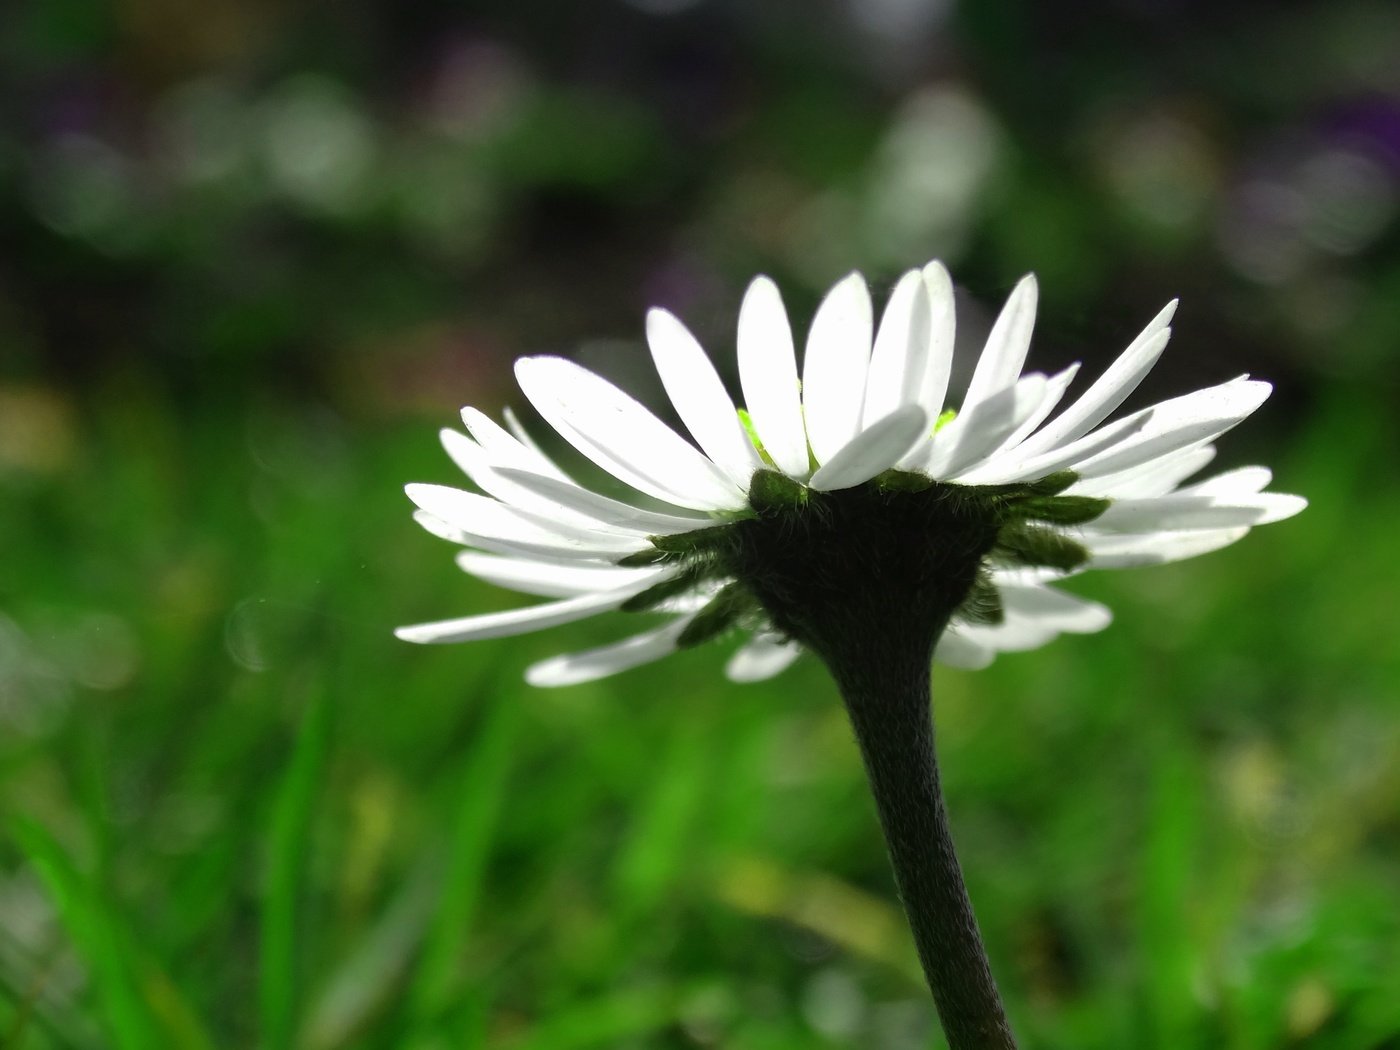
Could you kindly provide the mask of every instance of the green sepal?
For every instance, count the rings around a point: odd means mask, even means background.
[[[890,469],[877,476],[876,481],[881,491],[893,493],[914,493],[926,491],[936,483],[934,479],[923,473]]]
[[[622,612],[641,612],[650,610],[665,601],[689,590],[713,571],[713,566],[702,562],[686,566],[674,575],[662,580],[627,599],[620,607]]]
[[[648,567],[670,561],[678,560],[679,556],[675,554],[653,548],[626,555],[615,563],[620,567]]]
[[[976,581],[967,596],[958,608],[956,615],[961,621],[972,624],[999,625],[1005,621],[1005,612],[999,591],[984,569],[979,573]]]
[[[1079,480],[1079,474],[1072,470],[1061,470],[1036,480],[1020,483],[1020,487],[1026,494],[1031,496],[1046,497],[1057,496]]]
[[[730,628],[747,608],[751,599],[745,587],[736,581],[725,586],[709,601],[683,630],[677,639],[678,648],[686,648],[707,642]]]
[[[805,505],[809,498],[809,491],[806,486],[783,473],[771,470],[758,470],[752,476],[748,493],[750,505],[757,511],[795,509]]]
[[[1000,530],[991,555],[995,558],[1024,566],[1053,568],[1069,571],[1080,566],[1089,560],[1089,552],[1085,547],[1053,529],[1023,524],[1009,524]]]
[[[934,425],[933,431],[934,435],[948,424],[955,420],[958,414],[958,410],[953,408],[949,408],[943,410],[937,418]]]
[[[1008,516],[1013,519],[1031,520],[1064,526],[1081,525],[1097,519],[1112,504],[1110,499],[1081,496],[1063,496],[1041,497],[1037,496],[1014,501],[1008,509]]]
[[[687,555],[716,552],[729,548],[734,541],[730,523],[726,523],[678,533],[650,536],[650,540],[656,549],[669,555]]]

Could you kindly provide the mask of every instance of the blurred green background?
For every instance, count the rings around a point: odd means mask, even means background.
[[[1102,367],[1170,296],[1182,296],[1173,345],[1137,403],[1250,371],[1279,384],[1266,408],[1223,443],[1221,465],[1266,462],[1312,509],[1225,552],[1177,566],[1083,578],[1072,586],[1117,610],[1113,628],[935,681],[946,785],[968,880],[1012,1015],[1027,1048],[1400,1048],[1400,657],[1395,635],[1400,259],[1400,6],[1377,1],[1295,4],[1138,0],[1069,5],[939,0],[374,3],[369,0],[14,0],[0,12],[0,1048],[93,1048],[918,1048],[943,1046],[895,902],[872,810],[834,688],[810,659],[762,687],[725,684],[718,645],[586,687],[536,692],[519,681],[528,661],[623,635],[621,615],[514,640],[425,650],[395,642],[392,626],[521,602],[459,574],[446,547],[411,524],[403,482],[455,480],[435,437],[461,404],[524,408],[508,371],[514,355],[566,352],[660,404],[640,340],[644,308],[664,303],[687,320],[730,372],[737,300],[753,272],[773,274],[803,325],[824,286],[858,266],[884,291],[900,269],[942,256],[962,286],[960,333],[973,338],[1019,274],[1034,269],[1044,290],[1033,365]]]

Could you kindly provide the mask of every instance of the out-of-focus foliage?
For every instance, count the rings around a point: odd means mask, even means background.
[[[1043,278],[1037,363],[1102,365],[1169,296],[1183,296],[1174,342],[1144,398],[1251,371],[1280,383],[1273,401],[1224,445],[1223,462],[1264,461],[1314,504],[1303,516],[1198,562],[1081,581],[1119,615],[1110,631],[936,680],[940,747],[965,869],[1013,1016],[1028,1048],[1400,1047],[1400,653],[1393,642],[1400,280],[1400,10],[1387,3],[1039,5],[910,0],[769,4],[666,0],[577,4],[31,0],[0,8],[0,1047],[263,1048],[922,1047],[939,1045],[835,691],[811,661],[763,687],[724,684],[716,647],[590,686],[544,693],[519,682],[528,660],[623,634],[619,617],[522,639],[423,651],[393,641],[393,624],[513,601],[455,572],[446,548],[411,525],[400,484],[453,477],[432,435],[461,404],[522,407],[508,380],[513,355],[573,353],[647,396],[657,391],[638,341],[645,306],[671,306],[728,362],[735,305],[750,273],[772,272],[802,314],[827,282],[858,265],[880,280],[939,255],[965,286],[964,339],[1023,270]]]

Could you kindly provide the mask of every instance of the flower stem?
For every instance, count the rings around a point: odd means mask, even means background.
[[[840,656],[826,653],[828,664],[840,688],[863,758],[885,837],[896,882],[930,989],[951,1050],[1015,1050],[1015,1043],[994,980],[956,856],[941,791],[930,705],[930,659],[924,647],[895,644],[886,636],[884,645],[843,647]]]

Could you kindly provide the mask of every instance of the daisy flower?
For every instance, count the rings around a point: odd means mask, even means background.
[[[539,630],[615,610],[661,614],[661,624],[601,648],[551,658],[526,670],[532,684],[557,687],[612,674],[728,632],[747,636],[726,667],[732,680],[752,681],[778,674],[806,647],[829,647],[822,634],[861,632],[866,602],[851,599],[856,590],[925,624],[936,661],[967,668],[985,667],[998,652],[1036,648],[1063,632],[1097,632],[1111,621],[1109,609],[1054,586],[1077,572],[1170,562],[1223,548],[1259,525],[1291,516],[1306,506],[1301,497],[1266,492],[1271,472],[1255,465],[1188,482],[1214,458],[1214,441],[1261,406],[1272,387],[1247,375],[1110,419],[1157,361],[1168,341],[1175,300],[1162,309],[1101,376],[1061,409],[1080,366],[1053,373],[1024,372],[1036,311],[1037,281],[1028,275],[1013,290],[993,325],[956,410],[948,405],[955,325],[953,288],[945,267],[935,261],[897,281],[877,325],[866,281],[853,272],[828,291],[810,324],[799,378],[792,327],[775,283],[760,275],[747,288],[737,323],[738,372],[745,408],[737,409],[707,354],[681,321],[662,308],[649,311],[645,332],[656,369],[691,442],[611,382],[560,356],[526,357],[516,363],[517,382],[536,411],[566,442],[634,493],[616,499],[576,481],[535,443],[508,409],[503,427],[472,407],[461,412],[466,431],[443,430],[443,447],[480,492],[423,483],[406,487],[423,527],[466,548],[456,556],[461,569],[491,583],[550,600],[527,607],[400,628],[403,640],[442,644]]]

